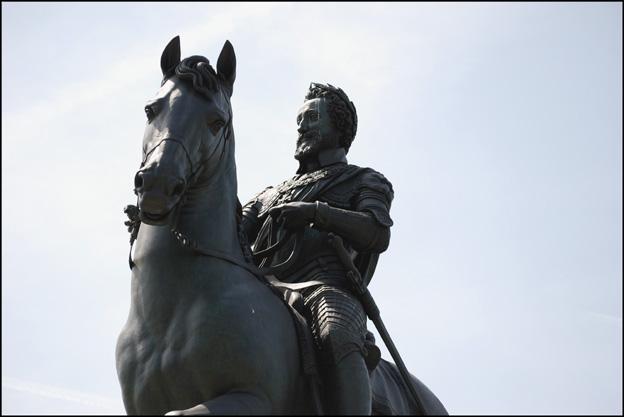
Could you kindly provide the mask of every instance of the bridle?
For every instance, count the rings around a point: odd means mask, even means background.
[[[193,161],[183,141],[173,137],[167,137],[162,139],[147,152],[146,152],[137,172],[141,172],[150,154],[164,142],[167,141],[172,141],[182,147],[189,163],[191,173],[186,183],[191,184],[195,181],[195,177],[213,157],[221,144],[223,142],[222,150],[217,165],[220,163],[225,151],[225,143],[231,134],[232,118],[231,104],[225,95],[228,104],[229,112],[229,116],[228,121],[222,130],[222,133],[217,144],[211,154],[206,158],[201,161],[197,169],[193,169]],[[136,187],[133,192],[138,196]]]
[[[202,159],[196,169],[193,169],[193,161],[183,141],[174,137],[167,137],[162,139],[148,151],[145,153],[137,174],[142,171],[151,153],[165,141],[172,141],[182,147],[189,163],[191,173],[186,182],[189,186],[195,182],[198,175],[211,161],[219,148],[221,148],[219,159],[215,165],[218,167],[225,153],[226,144],[231,134],[232,124],[233,116],[232,118],[231,104],[227,96],[223,94],[228,105],[229,111],[229,116],[228,121],[224,127],[217,143],[213,150],[207,158]],[[137,197],[137,202],[136,206],[127,206],[124,211],[131,220],[127,224],[131,233],[130,242],[130,250],[128,259],[131,270],[135,264],[132,259],[132,249],[134,241],[136,240],[141,222],[140,218],[139,199],[137,188],[135,187],[134,192]],[[179,242],[187,247],[192,240],[177,230],[178,222],[181,208],[186,200],[186,191],[173,209],[173,224],[170,230]],[[212,178],[211,182],[216,181],[216,178]]]
[[[179,244],[201,255],[220,259],[241,267],[264,281],[275,281],[274,274],[287,269],[297,258],[300,253],[303,230],[292,233],[286,233],[281,240],[271,245],[269,239],[269,247],[265,249],[252,254],[254,260],[261,259],[259,268],[249,259],[243,262],[231,255],[214,249],[206,248],[194,239],[189,237],[178,229],[178,221],[180,213],[180,209],[184,204],[187,192],[185,192],[172,210],[174,216],[170,230]],[[197,168],[193,169],[193,160],[187,148],[184,144],[184,140],[171,136],[162,139],[148,151],[145,153],[138,172],[142,170],[152,152],[166,141],[171,141],[181,146],[188,161],[191,173],[188,178],[187,184],[193,184],[201,171],[210,163],[217,151],[221,149],[219,159],[215,165],[215,171],[217,170],[225,153],[226,144],[231,134],[232,124],[232,110],[230,102],[224,94],[228,104],[229,112],[229,118],[215,147],[208,157],[203,159]],[[138,231],[141,224],[140,213],[138,202],[138,192],[135,187],[134,192],[137,196],[137,206],[127,206],[125,211],[130,218],[129,227],[131,231],[130,242],[130,251],[128,255],[128,261],[131,271],[135,264],[132,258],[132,247],[138,235]],[[278,250],[289,242],[293,242],[293,250],[286,260],[274,266],[266,266]],[[269,227],[269,234],[271,234],[273,221],[269,218],[264,227]]]
[[[181,146],[184,151],[190,166],[191,173],[191,177],[194,175],[193,164],[191,157],[183,142],[173,137],[166,137],[160,141],[147,152],[144,157],[140,165],[140,170],[144,167],[147,160],[149,156],[154,150],[160,146],[160,144],[166,141],[171,141],[176,143]],[[135,192],[136,194],[136,189]]]
[[[294,290],[322,283],[315,281],[295,284],[281,283],[274,275],[280,272],[287,270],[299,256],[304,230],[300,229],[295,232],[286,232],[282,238],[272,245],[270,237],[268,247],[252,254],[253,261],[261,260],[259,268],[249,259],[241,260],[229,254],[216,250],[203,247],[200,243],[178,230],[178,222],[181,208],[186,200],[186,191],[173,209],[173,219],[170,231],[178,242],[184,247],[188,248],[201,255],[224,260],[248,271],[258,278],[265,284],[275,287],[280,287]],[[171,141],[181,146],[189,162],[191,172],[187,184],[193,184],[197,176],[211,160],[220,147],[221,153],[216,164],[218,168],[224,155],[227,141],[231,134],[232,124],[232,113],[230,100],[224,95],[228,104],[229,112],[229,119],[222,131],[219,141],[209,156],[201,161],[197,168],[193,169],[192,159],[183,141],[173,137],[167,137],[161,140],[146,153],[141,163],[139,171],[144,167],[150,154],[165,141]],[[132,259],[132,246],[138,235],[138,231],[141,223],[137,188],[133,189],[137,197],[137,206],[128,206],[124,210],[130,219],[126,224],[131,232],[130,243],[130,249],[128,259],[131,271],[135,264]],[[287,243],[293,241],[293,247],[292,251],[286,260],[274,266],[269,262],[277,252],[281,248]],[[263,228],[269,228],[269,237],[271,234],[274,220],[270,218],[265,221]],[[217,179],[211,176],[211,183]]]

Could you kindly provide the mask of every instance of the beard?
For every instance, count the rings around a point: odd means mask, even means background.
[[[318,130],[307,131],[304,135],[299,135],[297,142],[297,146],[295,152],[295,159],[299,160],[303,160],[315,155],[322,149],[322,141]]]
[[[337,140],[330,137],[322,137],[319,130],[311,130],[302,135],[299,135],[294,157],[300,161],[315,157],[322,150],[332,148],[337,146]]]

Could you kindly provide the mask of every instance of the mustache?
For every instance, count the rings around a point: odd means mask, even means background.
[[[302,142],[307,139],[314,139],[316,140],[320,138],[320,131],[316,130],[310,130],[305,132],[298,135],[298,139],[297,142],[298,144]]]

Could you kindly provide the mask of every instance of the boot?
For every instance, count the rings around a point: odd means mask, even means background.
[[[367,367],[364,358],[360,352],[354,351],[347,355],[336,365],[326,369],[324,381],[325,385],[325,410],[328,414],[343,415],[371,415],[371,410],[372,396],[369,375]]]

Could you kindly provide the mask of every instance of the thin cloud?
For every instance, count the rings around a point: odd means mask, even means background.
[[[43,397],[67,401],[77,403],[103,411],[114,413],[119,412],[120,402],[113,399],[92,394],[71,390],[66,388],[42,384],[37,383],[4,376],[2,376],[2,388],[10,389]]]
[[[604,313],[597,312],[593,311],[589,311],[588,313],[591,317],[595,318],[611,323],[611,324],[622,325],[622,317],[620,317]]]
[[[119,95],[132,85],[153,75],[156,59],[168,39],[163,44],[143,49],[142,53],[132,58],[119,61],[103,72],[98,72],[94,78],[79,81],[64,87],[54,96],[41,99],[31,106],[19,112],[12,112],[6,106],[2,113],[3,125],[2,129],[3,147],[12,142],[22,143],[26,140],[45,143],[49,138],[41,132],[41,126],[45,126],[68,114],[109,97]],[[195,50],[200,46],[205,49],[206,43],[214,42],[257,18],[266,18],[276,5],[263,5],[263,7],[253,7],[247,4],[240,4],[216,13],[211,13],[210,17],[193,27],[181,32],[183,52]],[[34,119],[37,123],[33,124]]]

